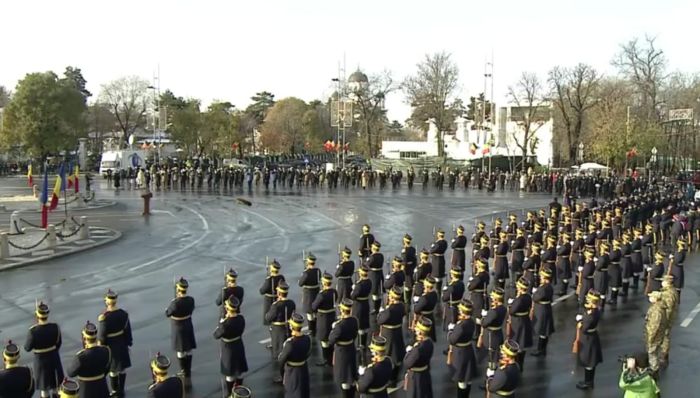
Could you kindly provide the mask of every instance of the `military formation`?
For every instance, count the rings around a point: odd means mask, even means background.
[[[433,226],[434,242],[418,251],[410,234],[402,236],[402,251],[394,256],[384,256],[381,243],[367,224],[363,226],[356,251],[338,246],[338,263],[333,273],[318,269],[313,253],[303,253],[304,271],[294,278],[302,290],[299,305],[289,296],[290,282],[277,259],[267,260],[267,274],[258,291],[263,298],[261,322],[269,326],[271,359],[279,372],[274,381],[281,384],[286,397],[310,398],[312,391],[308,360],[320,345],[320,360],[315,364],[331,375],[341,397],[384,397],[402,388],[407,397],[433,397],[431,360],[442,353],[459,398],[470,397],[473,383],[493,397],[514,397],[525,367],[527,351],[540,359],[547,356],[548,342],[555,332],[553,313],[554,300],[576,297],[580,310],[576,318],[576,335],[571,347],[584,371],[584,379],[575,386],[581,389],[594,389],[596,366],[603,361],[603,344],[598,333],[606,306],[614,306],[631,291],[642,290],[651,301],[644,332],[653,375],[669,365],[670,336],[684,282],[683,266],[687,253],[700,243],[700,207],[685,200],[682,193],[667,185],[634,191],[604,203],[573,202],[565,206],[554,200],[547,208],[493,220],[488,230],[486,222],[477,221],[470,239],[464,226],[453,226],[451,234]],[[21,346],[9,341],[3,352],[5,368],[0,374],[0,396],[32,397],[37,390],[41,397],[125,397],[126,373],[131,366],[130,351],[133,341],[128,312],[118,307],[118,294],[110,289],[104,295],[105,308],[95,323],[87,322],[82,330],[83,347],[64,370],[59,353],[63,341],[59,325],[49,321],[49,305],[36,302],[36,323],[28,330],[23,349],[33,354],[33,369],[17,366]],[[151,397],[183,397],[191,387],[193,352],[198,346],[192,319],[195,309],[195,299],[188,295],[189,282],[182,277],[174,282],[174,296],[164,312],[171,325],[172,358],[160,353],[153,355],[150,364],[153,382],[146,393]],[[251,391],[242,385],[244,376],[249,371],[243,338],[247,322],[240,311],[244,301],[244,288],[238,285],[238,273],[230,268],[214,300],[221,309],[212,337],[220,342],[219,360],[223,394],[235,397],[250,397]],[[174,358],[180,367],[176,375],[168,376]]]

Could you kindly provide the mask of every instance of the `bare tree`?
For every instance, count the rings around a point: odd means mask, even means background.
[[[362,123],[364,136],[367,140],[368,157],[372,157],[377,154],[373,149],[378,148],[379,140],[379,134],[373,131],[373,127],[381,121],[385,114],[384,103],[388,94],[396,89],[393,79],[390,72],[384,71],[383,73],[370,77],[366,86],[357,85],[350,93],[353,98],[359,118]],[[374,144],[372,141],[373,134],[375,137]]]
[[[561,114],[566,133],[568,148],[567,152],[569,161],[574,161],[576,157],[577,145],[581,139],[583,125],[586,113],[596,104],[595,92],[601,77],[594,68],[582,62],[572,68],[555,67],[549,73],[549,79],[552,101]]]
[[[657,105],[659,105],[658,93],[666,77],[664,74],[666,69],[667,60],[663,51],[655,46],[655,38],[647,36],[642,44],[637,37],[622,46],[619,52],[611,62],[628,80],[634,84],[639,101],[639,109],[647,121],[658,120]]]
[[[135,131],[139,127],[144,125],[148,100],[147,92],[149,85],[147,81],[136,76],[129,76],[117,79],[102,86],[102,91],[100,94],[100,102],[108,104],[116,119],[123,134],[119,142],[120,148],[125,139]]]
[[[522,151],[523,160],[521,170],[525,171],[527,167],[528,150],[534,152],[537,142],[535,135],[538,129],[545,123],[548,118],[549,111],[543,112],[543,106],[545,103],[542,84],[536,74],[527,72],[523,72],[520,79],[514,86],[510,86],[508,95],[513,103],[516,105],[517,109],[511,109],[511,119],[518,124],[519,130],[513,133],[513,137],[516,144]]]
[[[457,112],[463,110],[462,103],[456,97],[458,85],[459,69],[451,59],[451,54],[442,52],[431,55],[426,55],[425,60],[417,65],[418,69],[416,75],[406,78],[402,86],[404,92],[406,96],[406,101],[413,109],[410,121],[415,127],[421,126],[430,118],[434,118],[438,129],[438,156],[444,156],[443,132],[450,129]]]

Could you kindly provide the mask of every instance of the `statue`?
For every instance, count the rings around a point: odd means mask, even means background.
[[[436,122],[435,118],[431,118],[426,121],[429,125],[427,133],[427,142],[430,143],[437,143],[438,135],[439,131]]]

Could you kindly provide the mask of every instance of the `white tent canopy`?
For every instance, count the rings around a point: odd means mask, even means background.
[[[596,170],[608,170],[608,167],[595,163],[590,162],[588,163],[584,163],[580,165],[579,170],[579,171]]]

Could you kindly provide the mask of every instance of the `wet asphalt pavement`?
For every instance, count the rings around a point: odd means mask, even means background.
[[[127,379],[127,396],[144,396],[150,380],[148,356],[160,351],[174,358],[170,345],[170,323],[163,313],[173,294],[173,279],[185,276],[198,306],[193,317],[199,348],[194,352],[192,397],[221,397],[218,344],[212,337],[219,315],[214,300],[223,283],[224,270],[232,266],[239,272],[239,284],[247,289],[242,310],[248,324],[243,338],[250,370],[243,381],[257,397],[282,397],[282,387],[271,382],[276,372],[264,343],[269,335],[261,320],[262,297],[257,292],[266,274],[265,257],[277,258],[291,287],[290,297],[299,303],[301,294],[296,282],[303,269],[302,252],[312,251],[318,258],[317,267],[331,272],[336,268],[338,243],[356,251],[362,223],[370,223],[387,259],[400,252],[402,235],[411,233],[417,249],[430,244],[433,226],[442,227],[450,238],[452,226],[462,224],[471,236],[476,218],[484,220],[489,228],[491,219],[508,211],[521,212],[523,208],[544,207],[552,198],[546,195],[503,192],[422,189],[376,190],[341,189],[331,193],[325,189],[280,190],[266,194],[262,187],[251,194],[240,192],[154,192],[151,217],[141,217],[142,206],[138,191],[112,191],[101,178],[94,181],[100,198],[117,200],[115,207],[72,213],[89,216],[90,225],[103,225],[123,231],[123,237],[113,244],[49,262],[0,273],[0,339],[23,343],[27,328],[32,325],[35,299],[45,300],[51,307],[51,319],[59,323],[65,340],[61,352],[65,363],[80,347],[80,330],[88,319],[94,322],[103,308],[103,293],[110,288],[120,293],[119,305],[130,313],[134,337],[132,364]],[[546,359],[528,357],[517,397],[614,397],[622,395],[617,387],[620,370],[616,357],[643,349],[643,317],[647,307],[641,289],[614,307],[607,307],[599,330],[603,346],[604,362],[597,368],[595,390],[584,392],[575,389],[576,382],[583,378],[583,369],[577,367],[571,347],[575,332],[576,299],[558,301],[554,308],[556,333],[551,338]],[[696,364],[700,362],[700,321],[692,321],[685,327],[679,326],[700,301],[698,275],[700,255],[693,253],[686,262],[686,281],[677,322],[672,333],[671,365],[662,375],[660,385],[665,397],[692,396]],[[455,396],[455,390],[441,353],[445,346],[445,336],[440,332],[431,367],[435,396]],[[316,341],[311,361],[312,395],[319,397],[338,396],[330,369],[312,366],[320,357],[320,344]],[[25,179],[0,178],[0,195],[26,193]],[[239,196],[254,203],[250,208],[235,201]],[[26,220],[37,221],[39,214],[26,214]],[[23,352],[22,363],[30,363],[31,356]],[[484,396],[475,387],[471,396]],[[62,221],[62,212],[51,216]],[[400,390],[391,396],[402,397]]]

